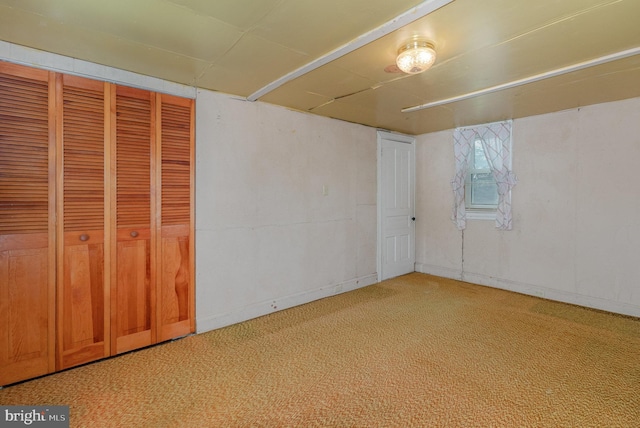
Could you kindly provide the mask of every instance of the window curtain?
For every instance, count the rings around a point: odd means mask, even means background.
[[[464,191],[465,181],[470,159],[470,154],[476,140],[480,140],[492,173],[497,185],[498,193],[498,204],[496,212],[496,228],[500,230],[512,230],[511,191],[517,181],[515,174],[509,169],[511,158],[511,127],[512,121],[506,121],[470,128],[457,128],[454,132],[454,151],[456,166],[456,172],[454,178],[451,182],[454,194],[454,205],[452,219],[460,231],[466,228],[466,213]]]
[[[498,204],[496,212],[496,228],[500,230],[512,230],[512,224],[511,195],[511,190],[516,184],[517,178],[513,172],[509,169],[511,158],[511,121],[490,124],[479,131],[478,136],[481,142],[485,156],[489,164],[493,176],[497,184],[498,196]]]
[[[470,159],[470,155],[476,136],[476,132],[472,129],[457,128],[454,132],[454,151],[456,172],[451,184],[453,189],[454,197],[454,205],[453,209],[452,220],[460,231],[466,229],[465,187],[465,181]]]

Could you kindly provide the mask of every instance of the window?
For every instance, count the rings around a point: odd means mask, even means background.
[[[469,165],[465,182],[465,203],[468,210],[490,210],[495,211],[498,204],[498,196],[497,185],[492,173],[480,139],[475,139],[470,154]]]
[[[466,218],[481,219],[495,219],[497,228],[501,230],[510,230],[512,226],[511,203],[511,190],[516,183],[516,177],[511,170],[511,121],[506,121],[461,128],[456,128],[454,132],[454,151],[456,166],[456,174],[451,182],[454,194],[454,207],[452,219],[460,230],[466,228]]]

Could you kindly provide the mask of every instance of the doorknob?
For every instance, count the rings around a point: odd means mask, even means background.
[[[416,220],[416,217],[412,217],[411,220],[414,221]]]

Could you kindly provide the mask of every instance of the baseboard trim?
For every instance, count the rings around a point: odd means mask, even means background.
[[[461,273],[459,269],[447,268],[439,266],[426,264],[422,263],[416,263],[415,268],[416,272],[418,272],[451,279],[462,280]]]
[[[317,289],[280,297],[233,310],[225,313],[212,315],[200,318],[196,318],[196,332],[201,333],[252,319],[275,312],[324,298],[350,291],[377,283],[377,273],[372,274]]]
[[[629,316],[640,317],[640,306],[574,293],[557,290],[531,284],[508,280],[470,272],[463,273],[458,270],[425,264],[416,264],[416,271],[419,272],[491,287],[547,299],[615,313]]]

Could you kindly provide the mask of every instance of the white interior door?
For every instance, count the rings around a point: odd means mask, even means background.
[[[378,131],[378,279],[383,280],[415,271],[415,139],[409,136]]]

